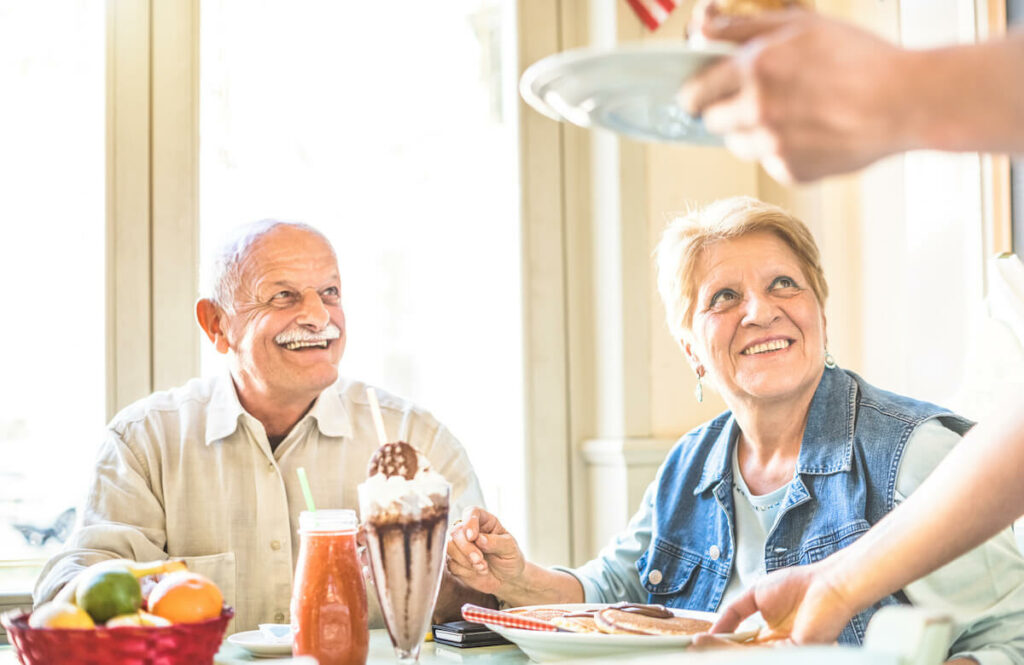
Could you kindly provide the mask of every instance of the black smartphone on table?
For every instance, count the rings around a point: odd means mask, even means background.
[[[461,620],[433,625],[432,630],[435,642],[455,647],[464,648],[510,644],[505,638],[481,624]]]

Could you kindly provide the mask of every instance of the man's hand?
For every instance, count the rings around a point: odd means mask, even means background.
[[[526,567],[526,560],[514,537],[507,532],[496,517],[482,508],[472,507],[465,510],[462,520],[453,527],[447,550],[447,570],[456,578],[464,584],[481,592],[500,596],[504,586],[519,586]]]
[[[699,25],[705,38],[734,41],[743,44],[735,55],[713,65],[683,86],[678,102],[691,113],[701,115],[708,130],[723,135],[728,148],[742,158],[760,161],[768,173],[781,182],[805,181],[857,169],[891,153],[917,147],[911,129],[914,118],[902,108],[916,77],[910,73],[913,61],[908,52],[854,26],[802,10],[788,10],[749,17],[707,16]]]
[[[851,605],[829,578],[827,563],[821,563],[787,568],[769,574],[731,603],[711,629],[712,633],[733,632],[744,619],[759,611],[766,624],[756,641],[789,641],[796,644],[821,643],[833,642],[856,612],[856,608]]]

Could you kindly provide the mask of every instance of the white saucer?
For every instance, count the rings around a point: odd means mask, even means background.
[[[574,49],[549,56],[531,65],[524,73],[520,82],[520,92],[524,100],[541,113],[556,120],[564,120],[582,127],[599,127],[640,140],[660,142],[681,142],[706,145],[722,145],[721,139],[705,130],[701,121],[684,112],[675,102],[675,95],[684,82],[711,63],[733,52],[734,46],[716,42],[699,47],[679,42],[644,42],[620,45],[611,49]]]
[[[292,652],[291,642],[282,644],[269,642],[258,629],[233,634],[227,638],[228,642],[247,651],[255,656],[264,657],[290,656]]]

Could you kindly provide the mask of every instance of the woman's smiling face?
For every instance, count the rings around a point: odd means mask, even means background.
[[[704,367],[727,401],[730,395],[744,401],[755,400],[784,401],[814,394],[824,368],[824,349],[826,342],[824,313],[795,253],[780,237],[770,232],[755,232],[737,238],[717,241],[704,249],[694,272],[697,289],[691,324],[692,342],[683,345],[691,361]]]

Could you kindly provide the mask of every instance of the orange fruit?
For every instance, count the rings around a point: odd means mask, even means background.
[[[223,596],[217,585],[207,578],[198,574],[184,571],[168,574],[153,588],[148,599],[148,609],[150,613],[167,619],[174,623],[191,623],[203,621],[219,616],[222,610]]]

